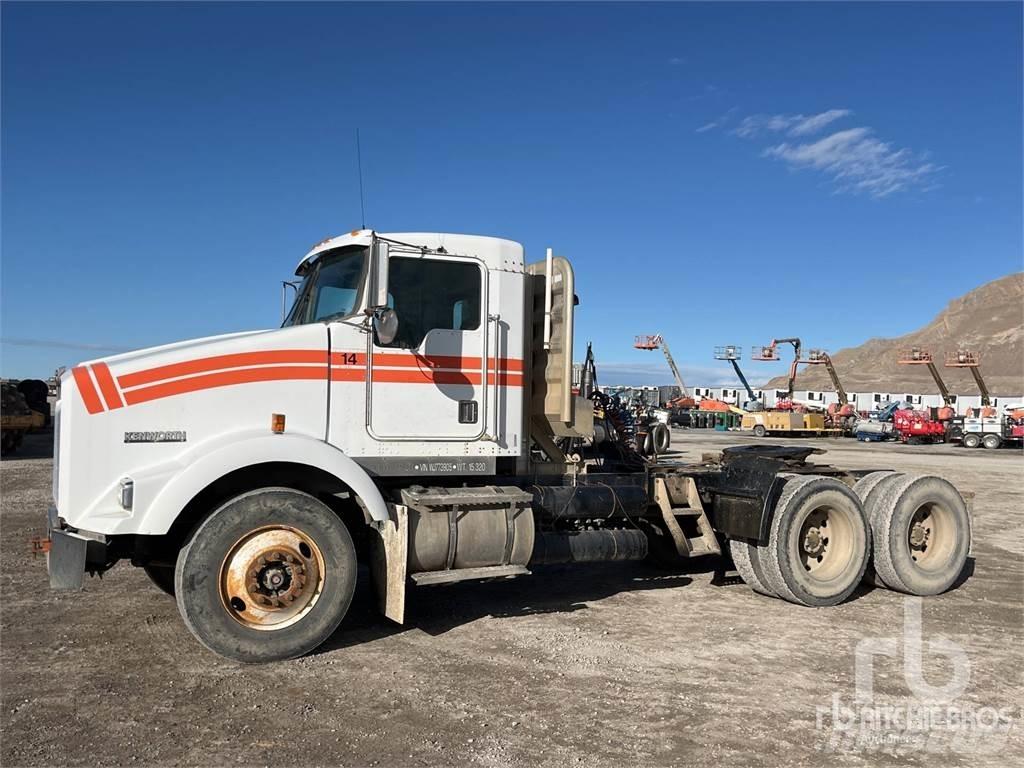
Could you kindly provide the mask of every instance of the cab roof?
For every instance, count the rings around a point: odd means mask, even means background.
[[[502,238],[472,235],[444,233],[379,233],[369,229],[351,231],[343,235],[328,238],[313,246],[296,267],[296,274],[302,275],[324,252],[348,246],[368,247],[372,244],[374,237],[400,245],[405,245],[437,252],[440,248],[452,255],[478,257],[489,269],[522,273],[524,269],[524,248],[520,243]]]

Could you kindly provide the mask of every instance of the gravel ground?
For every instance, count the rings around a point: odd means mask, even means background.
[[[142,571],[122,564],[73,595],[49,592],[43,558],[32,559],[27,540],[44,531],[52,462],[46,435],[34,435],[17,455],[3,461],[0,552],[2,727],[1,765],[440,765],[519,766],[923,764],[997,766],[1024,762],[1021,730],[1024,557],[1024,462],[1020,452],[817,441],[830,452],[818,460],[849,468],[888,467],[943,475],[971,497],[975,525],[972,558],[963,584],[945,595],[916,601],[886,590],[864,587],[844,606],[809,610],[755,595],[740,583],[713,584],[713,561],[693,562],[685,573],[666,573],[641,564],[538,568],[532,577],[495,583],[423,588],[411,594],[408,623],[400,628],[375,615],[364,578],[348,619],[327,645],[306,659],[248,668],[221,660],[196,644],[179,620],[174,601],[151,586]],[[855,647],[864,639],[903,638],[904,612],[921,606],[924,680],[942,687],[957,669],[970,673],[953,706],[976,727],[900,731],[898,727],[845,732],[834,731],[833,705],[853,706]],[[908,646],[906,654],[875,658],[873,703],[899,712],[918,701],[906,678],[917,651]],[[675,431],[673,438],[682,460],[749,439],[742,435]],[[959,648],[966,656],[956,668],[951,662]],[[942,638],[955,645],[943,653]]]

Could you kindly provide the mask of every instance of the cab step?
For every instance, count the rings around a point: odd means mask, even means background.
[[[409,576],[416,586],[426,586],[463,581],[513,577],[532,574],[525,566],[517,565],[500,565],[486,567],[466,568],[415,573]]]
[[[691,477],[668,474],[654,477],[654,498],[661,511],[664,524],[671,535],[678,554],[687,558],[721,553],[719,543],[705,511],[694,481]]]

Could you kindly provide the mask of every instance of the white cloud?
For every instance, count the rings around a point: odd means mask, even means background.
[[[853,114],[850,110],[844,109],[831,109],[822,113],[798,120],[789,131],[790,135],[799,136],[815,133],[834,121]]]
[[[831,109],[824,112],[808,116],[801,114],[752,115],[745,118],[732,133],[743,138],[751,138],[763,131],[778,132],[786,132],[792,136],[801,136],[815,133],[834,121],[853,114],[849,109]]]
[[[941,168],[922,156],[915,156],[909,149],[896,149],[889,143],[877,139],[869,127],[857,127],[836,132],[814,142],[797,144],[783,143],[767,148],[763,154],[768,157],[782,160],[795,170],[813,169],[829,175],[837,185],[837,191],[863,193],[879,199],[912,187],[929,187],[933,176]]]
[[[719,117],[695,129],[695,133],[703,133],[725,125],[732,117],[738,108],[734,106]]]
[[[765,133],[783,134],[797,141],[787,141],[767,147],[763,152],[763,156],[784,161],[794,170],[814,170],[828,175],[836,185],[836,191],[867,194],[876,198],[882,198],[911,188],[930,189],[934,187],[934,177],[943,168],[929,160],[926,153],[915,153],[908,149],[899,149],[877,137],[871,127],[857,127],[836,131],[817,140],[806,138],[819,133],[835,122],[854,114],[849,109],[830,109],[813,115],[794,114],[752,115],[742,119],[731,134],[746,139],[753,139]],[[720,119],[699,128],[698,133],[710,130],[723,124]]]

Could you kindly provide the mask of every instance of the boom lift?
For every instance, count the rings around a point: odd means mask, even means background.
[[[794,357],[788,373],[786,396],[784,400],[775,404],[775,410],[793,410],[793,395],[796,376],[801,354],[801,339],[793,338],[773,339],[770,345],[757,347],[752,350],[752,359],[759,361],[779,361],[778,344],[789,344],[793,346],[794,352]]]
[[[926,365],[942,397],[943,405],[937,409],[908,411],[895,414],[893,423],[895,430],[901,440],[917,442],[924,441],[932,442],[957,440],[961,438],[963,433],[963,419],[957,417],[953,399],[933,361],[933,356],[931,351],[917,346],[899,352],[898,363],[904,365]]]
[[[926,365],[938,389],[943,402],[943,407],[939,410],[938,417],[940,421],[947,421],[955,416],[955,408],[953,399],[934,362],[931,351],[920,347],[913,347],[899,351],[898,363],[905,365]]]
[[[829,406],[827,412],[830,425],[835,428],[839,429],[845,434],[851,434],[858,417],[856,409],[849,401],[849,397],[842,384],[829,354],[823,349],[812,349],[808,351],[808,356],[804,363],[812,365],[824,365],[830,377],[837,394],[838,402]]]
[[[962,442],[963,446],[972,448],[980,446],[990,449],[995,449],[1005,445],[1013,445],[1018,446],[1024,443],[1024,409],[1019,405],[1015,407],[1004,407],[1001,415],[992,405],[989,391],[981,375],[979,358],[973,351],[961,349],[946,354],[946,367],[969,368],[978,386],[981,397],[981,408],[968,413],[963,425]]]
[[[50,586],[73,590],[123,559],[143,568],[157,587],[174,594],[188,629],[206,648],[241,662],[262,662],[302,656],[329,638],[347,614],[360,563],[368,564],[382,613],[401,624],[414,590],[451,582],[529,576],[535,564],[635,560],[650,556],[680,567],[689,559],[730,552],[743,579],[756,591],[803,605],[830,606],[850,597],[873,556],[881,582],[910,594],[934,594],[952,587],[966,560],[971,531],[967,510],[957,490],[940,478],[884,473],[864,474],[806,462],[813,448],[756,445],[731,448],[693,464],[670,464],[638,455],[630,414],[598,391],[588,399],[573,393],[574,272],[568,259],[552,255],[528,264],[521,244],[497,238],[435,233],[387,234],[360,229],[319,243],[299,261],[297,295],[282,328],[204,338],[88,361],[63,374],[55,416],[54,502],[47,517]],[[931,528],[908,508],[943,509],[943,525]],[[123,633],[142,626],[131,615],[118,624]],[[866,491],[890,482],[877,499]]]
[[[771,409],[762,412],[744,415],[741,424],[741,428],[751,430],[756,436],[761,437],[772,434],[799,434],[807,436],[822,436],[836,431],[826,427],[824,414],[808,412],[806,407],[793,401],[793,395],[798,366],[802,361],[800,357],[802,348],[800,338],[793,338],[774,339],[769,346],[754,347],[751,359],[761,361],[776,361],[780,359],[778,349],[778,344],[790,344],[794,350],[794,358],[788,373],[786,396]]]
[[[680,395],[667,403],[668,408],[692,408],[696,403],[688,394],[681,374],[672,356],[668,345],[663,336],[659,335],[640,335],[635,337],[634,348],[650,351],[660,348],[663,353],[671,371],[676,385],[679,391]]]
[[[743,404],[743,410],[748,411],[758,411],[763,409],[763,404],[758,400],[749,384],[740,367],[738,361],[742,355],[742,348],[736,345],[716,346],[714,353],[715,360],[726,360],[731,363],[735,373],[745,389],[748,398],[747,402]]]
[[[968,368],[971,372],[979,389],[982,416],[990,416],[994,414],[994,410],[991,406],[991,401],[989,391],[980,373],[980,365],[978,357],[974,352],[962,349],[946,352],[945,366],[951,368]]]

